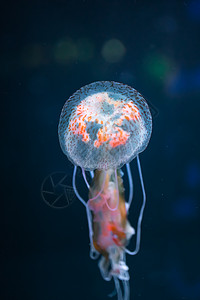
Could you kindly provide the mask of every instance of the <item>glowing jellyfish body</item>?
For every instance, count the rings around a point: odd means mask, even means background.
[[[152,118],[147,104],[143,97],[134,89],[126,85],[116,82],[104,81],[90,84],[82,88],[73,94],[65,104],[60,117],[59,128],[59,136],[61,147],[63,151],[74,165],[73,186],[76,194],[79,199],[84,205],[86,209],[88,220],[91,249],[90,256],[96,259],[100,253],[102,256],[99,262],[99,267],[102,275],[105,280],[109,280],[114,279],[116,289],[118,296],[118,300],[129,300],[129,279],[128,266],[126,265],[125,254],[128,253],[134,255],[139,251],[141,230],[141,223],[146,199],[139,158],[138,154],[144,150],[147,146],[151,135],[152,127]],[[126,247],[131,237],[135,232],[127,219],[128,212],[133,196],[133,185],[129,162],[137,156],[138,167],[143,195],[143,201],[138,219],[136,239],[136,249],[131,252]],[[89,190],[89,200],[86,202],[79,194],[76,188],[75,179],[77,166],[80,166],[86,183]],[[124,191],[121,168],[125,163],[126,165],[129,181],[129,199],[125,203]],[[89,185],[86,179],[85,170],[90,171],[93,184]],[[119,280],[123,282],[124,292],[123,296],[120,286]]]
[[[114,82],[104,81],[106,82],[96,82],[88,85],[82,88],[73,94],[66,103],[63,108],[60,119],[59,130],[60,143],[63,151],[74,164],[82,167],[86,170],[103,169],[113,168],[114,169],[119,168],[130,161],[139,153],[145,149],[149,141],[152,128],[152,124],[151,115],[147,104],[143,97],[134,89],[126,85]]]

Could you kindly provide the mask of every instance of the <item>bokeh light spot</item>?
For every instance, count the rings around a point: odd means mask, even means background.
[[[148,56],[147,56],[144,61],[144,67],[147,73],[155,79],[161,81],[165,80],[172,68],[172,65],[169,59],[163,55],[159,54],[153,54]]]
[[[58,42],[58,43],[55,48],[55,58],[56,62],[63,64],[67,64],[77,59],[78,54],[77,47],[73,41],[69,38],[65,38]]]
[[[192,219],[196,217],[197,215],[197,205],[196,200],[190,197],[184,197],[179,199],[173,204],[173,209],[174,217],[177,219]]]
[[[186,171],[186,180],[188,185],[192,188],[198,187],[200,183],[200,168],[198,164],[199,163],[191,163],[188,167]]]
[[[170,74],[167,79],[166,84],[167,91],[169,94],[174,96],[192,93],[199,92],[200,88],[200,70],[199,65],[197,68],[190,70],[177,70],[174,72],[170,73]]]
[[[125,55],[126,49],[122,42],[120,40],[116,39],[112,39],[108,41],[104,44],[104,45],[102,49],[102,55],[105,60],[110,63],[115,63],[120,61],[123,57]]]
[[[200,22],[200,0],[192,0],[194,1],[190,1],[188,4],[188,13],[191,18],[196,21]]]

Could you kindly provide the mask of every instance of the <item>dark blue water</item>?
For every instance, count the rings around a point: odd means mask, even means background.
[[[58,0],[22,1],[4,1],[1,10],[1,26],[0,71],[1,83],[2,127],[1,144],[3,169],[1,173],[2,198],[1,273],[1,300],[15,299],[44,300],[88,299],[103,300],[113,289],[113,283],[103,282],[96,262],[89,259],[89,243],[87,221],[84,207],[74,196],[70,184],[73,168],[61,151],[58,140],[57,129],[60,114],[63,104],[70,95],[82,86],[98,80],[112,80],[129,84],[138,90],[148,101],[153,113],[153,133],[148,147],[140,156],[147,196],[147,203],[143,218],[141,248],[138,256],[127,258],[130,269],[131,299],[200,300],[200,206],[199,202],[200,182],[200,159],[199,126],[200,100],[200,52],[199,43],[200,21],[200,0],[153,1],[143,0],[117,1],[84,1]],[[51,198],[46,203],[41,192],[45,178],[53,172],[63,172],[67,175],[68,197],[63,196],[60,203]],[[134,178],[135,196],[129,218],[132,225],[136,226],[141,200],[141,191],[138,178],[136,163],[132,162],[131,166]],[[87,191],[79,173],[77,185],[82,196],[87,198]],[[62,194],[62,186],[56,185],[55,194]],[[127,176],[124,187],[128,190]],[[134,247],[134,237],[129,247]],[[62,209],[57,207],[68,206]]]

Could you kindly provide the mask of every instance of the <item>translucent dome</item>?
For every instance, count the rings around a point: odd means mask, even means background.
[[[110,81],[98,81],[85,86],[76,91],[66,102],[61,113],[58,130],[60,144],[63,151],[71,162],[76,165],[88,170],[100,169],[101,170],[121,168],[124,164],[129,162],[147,147],[152,131],[152,119],[150,111],[146,101],[135,89],[124,84]]]

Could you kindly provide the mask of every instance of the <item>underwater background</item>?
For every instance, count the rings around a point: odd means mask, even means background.
[[[194,0],[159,0],[109,0],[98,1],[54,0],[16,1],[1,1],[1,35],[0,62],[2,121],[1,163],[3,167],[1,173],[2,198],[1,217],[1,300],[23,300],[110,299],[106,296],[113,291],[114,285],[102,279],[96,261],[92,261],[89,256],[89,245],[88,228],[85,210],[74,194],[71,184],[73,166],[63,154],[59,144],[57,130],[61,110],[68,97],[81,87],[92,82],[102,80],[111,80],[128,84],[140,92],[148,102],[153,116],[153,128],[151,140],[147,148],[140,156],[147,198],[142,227],[141,251],[134,257],[127,257],[127,262],[130,269],[130,283],[131,299],[200,300],[200,159],[199,125],[200,107],[200,0]],[[131,164],[134,182],[134,198],[129,217],[130,224],[136,227],[141,201],[141,189],[135,160]],[[87,191],[79,172],[77,179],[77,186],[81,195],[87,200]],[[128,196],[128,181],[125,173],[123,182]],[[135,240],[133,235],[129,248],[134,249]],[[63,195],[57,203],[54,197]],[[67,182],[60,185],[61,178]]]

